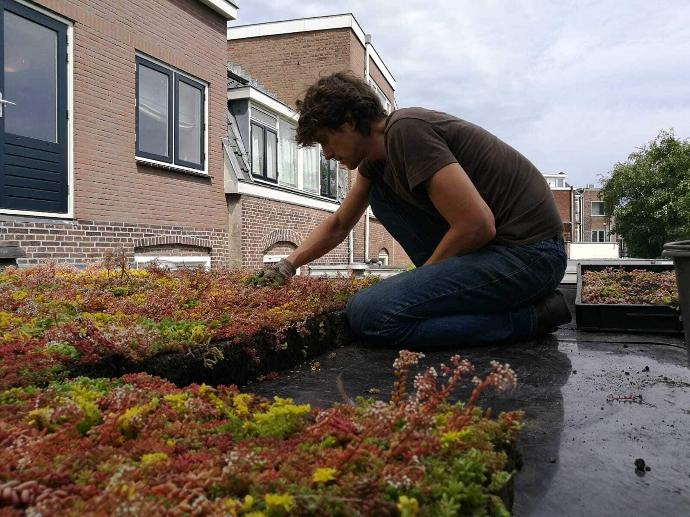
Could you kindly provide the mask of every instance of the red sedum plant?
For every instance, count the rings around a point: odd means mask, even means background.
[[[0,272],[0,388],[46,382],[64,373],[64,365],[70,361],[93,362],[110,355],[119,355],[135,363],[165,352],[192,352],[220,340],[233,340],[237,343],[262,331],[269,331],[279,336],[290,328],[301,329],[309,317],[344,309],[348,297],[373,280],[327,279],[297,277],[281,288],[255,287],[245,271],[231,269],[207,271],[200,269],[172,271],[154,267],[142,270],[93,268],[82,271],[53,264],[26,269],[11,268]]]
[[[408,376],[422,354],[403,351],[394,365],[396,377],[390,402],[359,399],[355,405],[337,405],[328,409],[315,409],[276,397],[272,401],[239,392],[235,387],[192,385],[183,389],[146,374],[129,375],[113,380],[80,378],[44,387],[13,388],[0,392],[0,515],[241,515],[251,517],[289,515],[435,515],[508,515],[508,511],[500,495],[510,488],[511,473],[506,452],[512,448],[521,424],[521,412],[501,413],[496,420],[475,406],[478,395],[488,387],[505,391],[517,382],[510,366],[493,363],[485,378],[474,377],[472,364],[456,355],[438,371],[431,367],[414,377],[414,391],[407,393]],[[474,390],[466,402],[450,403],[449,397],[464,378],[474,383]]]
[[[640,269],[631,270],[611,267],[607,267],[599,271],[590,270],[583,273],[581,299],[583,303],[596,304],[625,304],[664,305],[678,307],[678,294],[675,275],[674,271],[665,271],[659,272]]]

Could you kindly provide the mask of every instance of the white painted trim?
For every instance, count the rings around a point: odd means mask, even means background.
[[[74,55],[73,51],[74,45],[74,27],[71,21],[54,13],[32,3],[22,0],[14,0],[18,3],[43,15],[51,18],[67,26],[67,50],[68,54],[67,75],[67,107],[69,115],[67,130],[68,145],[67,146],[68,154],[67,158],[68,194],[68,211],[64,213],[40,212],[5,209],[0,209],[0,214],[26,216],[33,216],[64,219],[74,219],[74,213],[74,104],[73,73]]]
[[[550,190],[555,191],[569,191],[574,189],[571,187],[557,187],[549,186]]]
[[[229,1],[225,0],[199,0],[203,3],[215,11],[224,16],[228,20],[236,20],[238,12],[238,7],[233,3]]]
[[[248,99],[266,108],[275,112],[275,114],[288,118],[297,123],[299,117],[297,113],[289,107],[251,86],[246,86],[239,88],[229,89],[227,93],[228,100],[241,100]]]
[[[295,205],[327,211],[334,212],[338,209],[340,205],[334,201],[327,201],[320,199],[311,198],[300,194],[277,189],[262,185],[255,180],[255,183],[238,182],[238,193],[263,198],[270,199],[276,201],[289,203]]]
[[[186,173],[190,173],[198,176],[205,177],[210,177],[208,172],[169,163],[150,159],[137,156],[135,156],[135,161],[138,163],[154,167],[161,168],[173,171]]]
[[[346,14],[281,21],[228,27],[227,40],[233,40],[266,36],[344,28],[350,28],[364,47],[365,45],[365,33],[353,15]],[[375,49],[372,44],[371,48],[372,52],[371,56],[390,85],[395,91],[396,84],[395,79]]]
[[[57,219],[73,219],[73,214],[60,213],[44,212],[26,211],[6,209],[0,209],[0,214],[5,215],[30,216],[29,217],[35,216],[39,217]]]
[[[210,255],[188,256],[175,256],[153,255],[148,256],[146,255],[135,254],[134,260],[136,265],[149,263],[154,261],[180,263],[203,263],[206,269],[210,269],[211,260]]]

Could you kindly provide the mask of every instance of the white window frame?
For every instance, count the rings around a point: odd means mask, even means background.
[[[604,203],[603,201],[591,201],[590,214],[593,217],[603,217],[605,216]],[[595,203],[600,204],[602,209],[602,213],[600,214],[595,214],[593,208]]]
[[[195,267],[203,264],[206,270],[210,270],[211,260],[210,255],[190,256],[155,255],[145,255],[135,254],[134,261],[138,270],[141,266],[153,262],[159,262],[162,266],[166,263],[174,263],[177,268],[177,264],[194,264],[197,266],[190,266]]]
[[[136,58],[148,61],[160,67],[170,70],[174,74],[178,75],[203,86],[203,151],[204,155],[203,168],[200,169],[189,167],[175,163],[176,148],[175,131],[174,124],[175,118],[176,103],[173,98],[171,115],[173,119],[172,162],[170,163],[137,155],[137,144],[139,136],[135,131],[135,159],[137,163],[166,169],[175,171],[184,172],[205,176],[209,176],[208,155],[208,143],[209,139],[208,122],[208,117],[209,87],[208,83],[198,78],[188,74],[170,65],[141,52],[135,52],[135,72],[137,65]],[[135,117],[138,117],[138,100],[135,93]],[[135,73],[135,90],[136,92],[138,76]]]
[[[607,242],[606,235],[606,230],[591,230],[591,242],[596,242],[598,243],[603,242]],[[603,235],[603,240],[599,240],[599,236]],[[594,237],[595,233],[597,235],[597,239],[595,241]]]

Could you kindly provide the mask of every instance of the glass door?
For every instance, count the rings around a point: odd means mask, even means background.
[[[67,26],[49,17],[11,0],[0,0],[0,112],[0,209],[53,213],[67,213],[68,184],[67,177]]]

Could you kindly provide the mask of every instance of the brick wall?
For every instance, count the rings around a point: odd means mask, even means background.
[[[227,221],[224,195],[221,138],[225,132],[226,90],[226,20],[197,0],[120,0],[116,2],[103,2],[99,0],[38,0],[38,4],[74,21],[73,55],[74,79],[74,182],[76,219],[194,226],[211,228],[226,227]],[[206,178],[139,165],[135,161],[135,54],[138,50],[208,83],[208,155],[210,177]]]
[[[385,248],[389,254],[389,266],[406,267],[412,262],[399,244],[388,233],[380,222],[374,218],[370,218],[369,241],[369,255],[371,259],[377,259],[381,249]]]
[[[302,241],[329,213],[319,210],[267,199],[243,195],[241,199],[242,235],[241,244],[242,264],[254,268],[259,268],[263,263],[263,256],[269,249],[273,255],[272,247],[279,242],[299,245]],[[348,262],[348,244],[346,238],[340,245],[320,259],[313,263],[317,264],[340,264]]]
[[[394,105],[394,91],[388,82],[385,78],[376,64],[371,58],[369,72],[370,76],[391,102],[391,105]]]
[[[301,98],[307,87],[320,77],[341,70],[351,69],[351,41],[349,28],[279,35],[265,37],[231,40],[227,42],[227,57],[230,62],[239,64],[265,87],[277,94],[280,100],[294,108],[296,99]],[[363,75],[363,68],[354,71],[359,74]]]
[[[573,216],[572,212],[573,190],[555,190],[551,189],[557,208],[563,222],[563,230],[567,241],[572,239],[571,230]]]
[[[27,255],[17,260],[19,267],[49,261],[72,264],[82,264],[95,263],[104,259],[109,252],[118,252],[122,249],[131,261],[135,252],[144,254],[187,255],[211,254],[212,267],[227,263],[227,234],[224,228],[200,228],[165,225],[150,225],[143,223],[118,223],[82,220],[77,221],[55,220],[43,220],[6,216],[0,216],[0,241],[17,241]]]
[[[364,76],[366,55],[365,47],[353,32],[350,30],[350,69],[355,73],[362,77]],[[394,103],[394,90],[385,78],[374,61],[370,57],[369,64],[369,74],[371,78],[385,94],[392,104]]]

